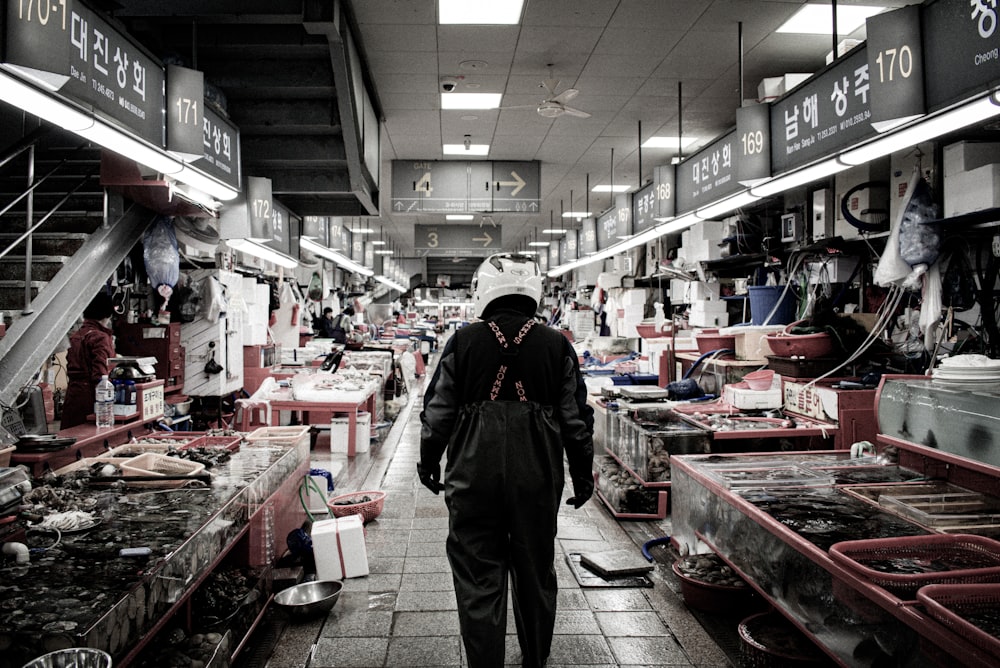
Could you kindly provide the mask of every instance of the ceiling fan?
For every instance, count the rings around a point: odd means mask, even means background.
[[[546,79],[539,85],[549,93],[546,98],[536,106],[528,105],[505,107],[500,109],[520,109],[535,108],[539,115],[546,118],[557,118],[565,115],[569,115],[584,118],[591,117],[590,113],[569,106],[565,104],[580,94],[577,89],[569,88],[558,94],[554,93],[561,81],[555,79]]]

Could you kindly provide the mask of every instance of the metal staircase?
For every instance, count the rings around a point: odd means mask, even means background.
[[[0,110],[0,126],[8,129],[0,137],[0,262],[0,309],[6,313],[7,333],[0,341],[0,405],[13,406],[21,388],[32,382],[38,372],[81,315],[84,307],[139,241],[156,214],[108,191],[100,185],[100,149],[81,142],[77,136],[26,120],[21,113],[7,108]],[[30,126],[12,138],[10,129]]]

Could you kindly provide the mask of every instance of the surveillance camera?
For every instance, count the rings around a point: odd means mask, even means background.
[[[452,92],[457,88],[458,82],[455,78],[446,77],[441,79],[441,87],[442,91],[447,93]]]

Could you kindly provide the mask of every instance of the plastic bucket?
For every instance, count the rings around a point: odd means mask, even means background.
[[[790,290],[785,292],[780,304],[768,322],[765,321],[784,291],[784,286],[748,286],[751,312],[751,324],[756,326],[782,324],[789,324],[795,320],[796,312],[796,301],[794,293]]]

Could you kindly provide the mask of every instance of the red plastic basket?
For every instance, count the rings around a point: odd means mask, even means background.
[[[990,612],[995,616],[1000,607],[1000,584],[965,584],[961,585],[929,585],[920,589],[917,594],[918,600],[925,605],[928,614],[978,647],[990,653],[1000,662],[1000,638],[979,627],[970,619],[981,613]]]
[[[832,559],[873,583],[895,593],[912,597],[922,586],[936,584],[963,584],[1000,582],[1000,542],[982,536],[967,534],[936,534],[932,535],[849,541],[837,543],[830,547],[829,554]],[[920,572],[898,573],[900,565]],[[880,566],[896,567],[896,572],[883,570]]]
[[[672,570],[679,580],[681,592],[685,603],[688,607],[705,612],[728,613],[735,611],[750,612],[758,601],[753,589],[744,583],[742,586],[724,585],[700,580],[683,572],[681,568],[682,559],[673,563]]]
[[[332,516],[337,517],[343,517],[357,514],[361,514],[365,523],[372,521],[380,515],[383,509],[386,493],[381,491],[361,491],[342,495],[328,499],[327,506]],[[369,500],[362,500],[367,496]]]

